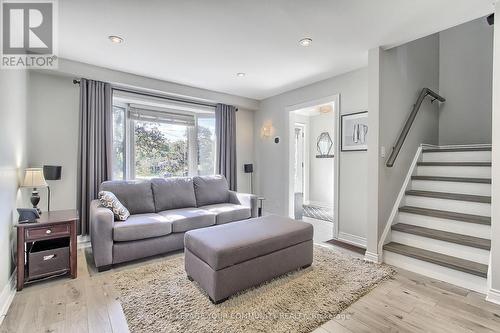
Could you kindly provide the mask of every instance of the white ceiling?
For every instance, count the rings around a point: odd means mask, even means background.
[[[59,53],[60,57],[154,78],[257,99],[261,99],[367,65],[367,49],[379,46],[390,46],[415,39],[485,15],[493,11],[492,0],[260,0],[155,0],[145,1],[123,0],[59,0]],[[307,48],[298,46],[298,40],[304,37],[312,37],[313,45]],[[107,35],[120,35],[126,42],[116,45],[108,41]],[[235,77],[237,72],[248,73],[245,78]]]

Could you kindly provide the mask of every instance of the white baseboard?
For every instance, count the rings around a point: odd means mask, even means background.
[[[360,247],[365,248],[367,243],[366,238],[365,238],[355,235],[343,232],[339,232],[337,237],[340,241],[353,245]]]
[[[308,205],[314,206],[322,208],[331,209],[333,210],[333,204],[331,203],[315,201],[308,201]]]
[[[495,303],[500,305],[500,290],[498,290],[490,288],[488,292],[487,293],[486,300],[490,302]]]
[[[366,250],[364,260],[371,262],[377,263],[381,263],[381,259],[379,255],[378,254],[367,251]]]
[[[16,279],[17,269],[15,269],[9,279],[7,283],[0,294],[0,325],[1,325],[6,315],[16,293]]]

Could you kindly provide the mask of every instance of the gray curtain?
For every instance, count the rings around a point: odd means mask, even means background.
[[[230,190],[237,190],[236,137],[236,113],[237,109],[233,106],[221,104],[217,104],[215,113],[216,119],[216,131],[217,153],[217,173],[224,175],[228,181]]]
[[[97,198],[99,187],[102,182],[111,178],[112,122],[112,92],[111,85],[108,83],[84,79],[80,80],[80,102],[79,107],[80,111],[79,128],[78,176],[78,190],[77,207],[79,208],[80,220],[79,233],[83,235],[89,234],[89,209],[91,201]]]

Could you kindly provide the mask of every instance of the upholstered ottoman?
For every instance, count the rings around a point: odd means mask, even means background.
[[[206,291],[213,303],[220,303],[237,292],[254,286],[288,272],[311,265],[313,261],[313,227],[309,223],[301,222],[279,216],[272,215],[206,228],[188,231],[185,235],[184,241],[185,251],[185,268],[189,279],[194,280]]]

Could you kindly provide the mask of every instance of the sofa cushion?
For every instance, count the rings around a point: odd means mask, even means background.
[[[229,187],[227,181],[224,176],[218,175],[213,175],[211,176],[197,176],[193,178],[195,194],[198,207],[203,206],[214,204],[223,203],[229,202]]]
[[[167,219],[159,214],[151,213],[141,214],[131,215],[125,222],[115,222],[113,226],[113,241],[130,241],[162,236],[172,233],[172,223]]]
[[[110,209],[113,213],[115,220],[124,221],[130,216],[130,213],[127,209],[116,197],[112,192],[106,191],[100,191],[98,194],[98,198],[101,205],[106,208]]]
[[[152,189],[150,181],[134,181],[116,180],[114,181],[106,181],[101,184],[100,189],[102,191],[107,191],[112,192],[125,207],[129,210],[130,214],[154,213],[155,211]]]
[[[248,207],[236,204],[226,203],[221,203],[223,204],[218,204],[203,206],[199,208],[204,209],[216,214],[216,224],[222,224],[247,219],[251,217],[251,209]]]
[[[185,247],[215,270],[218,270],[255,258],[313,239],[313,228],[311,224],[297,221],[288,218],[275,215],[269,215],[264,217],[250,219],[203,229],[188,231],[185,236]]]
[[[216,220],[216,214],[208,211],[196,208],[183,208],[181,209],[167,210],[158,213],[172,223],[172,232],[185,232],[189,230],[211,226],[215,224]]]
[[[175,177],[171,178],[155,178],[151,180],[152,188],[154,196],[155,207],[157,212],[166,210],[190,207],[196,207],[196,201],[193,182],[192,178],[184,177]]]

